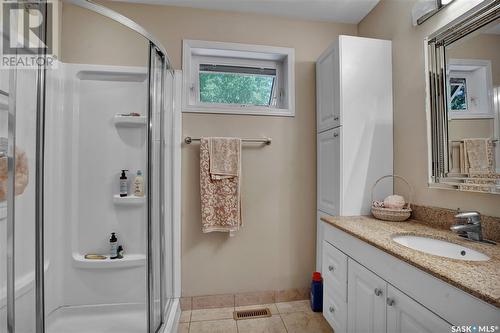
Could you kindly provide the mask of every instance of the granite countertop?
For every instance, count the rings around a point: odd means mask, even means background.
[[[369,216],[354,216],[350,217],[323,217],[322,220],[343,231],[384,251],[410,264],[495,306],[500,308],[500,245],[490,245],[468,241],[461,238],[456,234],[448,230],[434,228],[414,220],[403,222],[391,222],[381,221]],[[462,245],[481,252],[492,258],[487,261],[468,261],[453,259],[437,256],[414,250],[399,244],[392,240],[393,235],[410,235],[425,236],[443,240]]]

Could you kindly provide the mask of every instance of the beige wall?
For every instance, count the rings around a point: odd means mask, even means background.
[[[164,44],[176,69],[181,69],[181,48],[183,39],[200,39],[294,47],[296,54],[296,116],[292,118],[249,116],[183,114],[183,135],[200,136],[205,135],[238,136],[271,136],[274,143],[268,147],[245,146],[243,153],[243,228],[233,239],[224,234],[202,234],[200,224],[198,149],[196,145],[183,147],[182,210],[182,286],[184,296],[306,287],[315,264],[316,167],[315,156],[315,84],[314,61],[339,33],[356,35],[358,27],[350,25],[294,20],[260,15],[231,13],[183,8],[106,2],[105,5],[133,19],[150,31]],[[427,189],[427,154],[422,40],[437,25],[433,18],[422,27],[411,27],[410,13],[412,1],[382,1],[358,28],[364,36],[393,39],[395,119],[395,171],[408,178],[416,188],[416,203],[466,209],[477,209],[486,214],[500,216],[499,197]],[[63,30],[69,37],[63,39],[63,56],[66,61],[117,64],[143,64],[144,54],[143,43],[134,36],[125,37],[129,32],[117,27],[114,33],[103,31],[103,19],[82,17],[78,13],[65,10],[66,19],[63,23]],[[131,45],[129,54],[122,54],[121,48]],[[85,39],[86,33],[93,37],[92,44]],[[121,52],[105,46],[119,46]]]
[[[295,118],[252,116],[183,114],[183,134],[195,137],[206,135],[252,137],[268,136],[273,139],[272,145],[267,147],[244,146],[242,168],[243,229],[232,238],[220,233],[202,234],[200,222],[198,145],[183,146],[182,153],[183,176],[182,181],[182,292],[184,296],[293,288],[307,286],[315,266],[316,170],[315,143],[315,61],[323,50],[340,34],[357,34],[357,27],[352,25],[305,21],[250,14],[242,14],[162,6],[138,5],[106,2],[105,5],[133,19],[155,35],[165,46],[175,68],[181,69],[181,47],[183,39],[193,39],[260,44],[295,48],[296,102],[296,114]],[[88,55],[87,59],[114,64],[120,58],[112,51],[97,60],[98,46],[107,41],[116,41],[121,45],[123,32],[118,31],[120,37],[102,30],[102,26],[84,18],[73,17],[67,20],[66,28],[81,36],[87,31],[96,38],[93,42],[66,40],[66,49],[77,48],[64,54],[69,61],[79,57],[75,51]],[[122,60],[135,63],[142,53],[134,49],[132,59],[128,55]]]
[[[467,138],[494,138],[494,119],[453,119],[448,122],[448,140],[461,140]]]
[[[118,66],[147,66],[148,62],[149,46],[147,39],[122,25],[110,19],[77,6],[64,3],[62,10],[62,29],[60,38],[62,46],[61,61],[68,63],[75,63],[109,65]]]
[[[500,86],[500,35],[486,34],[483,33],[467,39],[458,41],[452,44],[447,50],[447,59],[470,59],[487,60],[491,61],[492,81],[493,87]],[[495,119],[457,119],[449,121],[449,140],[459,140],[465,138],[474,138],[478,137],[495,138]]]
[[[475,193],[464,193],[446,190],[430,189],[427,185],[428,174],[427,159],[427,146],[425,104],[424,56],[423,41],[426,36],[479,1],[456,1],[426,22],[422,26],[414,27],[411,22],[411,9],[416,1],[382,0],[358,26],[360,36],[389,39],[393,41],[394,123],[394,132],[395,172],[407,178],[414,185],[416,192],[415,202],[419,204],[450,208],[475,209],[484,214],[500,216],[500,197],[491,195]]]
[[[464,59],[491,60],[492,78],[493,87],[500,86],[500,35],[490,34],[484,34],[484,33],[462,41],[458,41],[452,44],[450,48],[447,48],[447,58]]]

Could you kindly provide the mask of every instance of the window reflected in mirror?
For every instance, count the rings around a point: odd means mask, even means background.
[[[500,134],[500,20],[497,19],[491,23],[459,39],[445,47],[448,138],[448,171],[446,179],[449,183],[455,183],[457,188],[464,191],[469,191],[493,193],[500,193],[500,145],[498,141]]]
[[[455,77],[450,76],[449,83],[449,111],[468,111],[467,104],[467,79],[461,76]]]

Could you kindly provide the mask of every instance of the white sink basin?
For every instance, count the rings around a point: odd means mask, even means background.
[[[401,236],[394,236],[393,240],[398,243],[409,248],[430,254],[459,260],[478,261],[486,261],[490,259],[487,255],[472,249],[456,244],[441,240],[421,236],[403,235]]]

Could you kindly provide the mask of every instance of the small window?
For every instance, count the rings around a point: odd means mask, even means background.
[[[293,68],[294,54],[293,49],[276,47],[230,43],[195,41],[184,41],[183,56],[183,112],[244,114],[294,116],[294,72]]]
[[[276,104],[275,82],[276,80],[276,69],[234,66],[215,65],[209,64],[200,64],[199,69],[199,95],[201,103],[265,106],[272,106]]]
[[[466,78],[450,78],[450,99],[449,97],[450,105],[450,110],[457,111],[467,111],[467,85]]]

